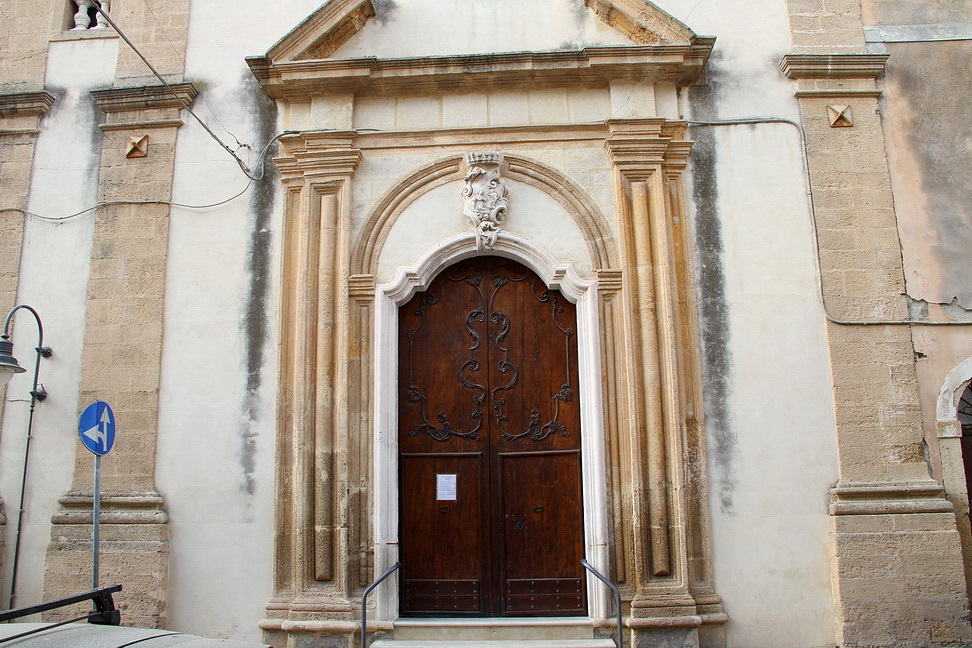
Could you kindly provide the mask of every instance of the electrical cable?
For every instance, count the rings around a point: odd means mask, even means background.
[[[158,27],[159,32],[164,36],[172,51],[176,57],[182,64],[183,74],[190,83],[194,83],[192,76],[189,72],[187,62],[172,42],[160,21],[159,21],[148,0],[143,0],[143,4]],[[237,145],[235,152],[242,148],[249,148],[249,146],[241,143],[234,133],[229,130],[222,122],[218,116],[206,100],[205,93],[198,98],[205,106],[211,115],[223,130],[235,140]]]
[[[949,321],[905,320],[847,320],[835,317],[830,313],[825,296],[823,274],[820,258],[820,247],[818,225],[814,201],[812,180],[810,173],[806,133],[802,125],[794,120],[781,117],[756,117],[725,120],[703,121],[689,120],[685,122],[690,126],[712,127],[768,123],[788,124],[796,127],[800,135],[801,153],[806,180],[813,237],[815,263],[818,276],[819,295],[826,319],[832,323],[847,326],[919,325],[924,326],[965,326],[972,325],[972,321]]]
[[[713,121],[687,120],[689,126],[710,127],[770,123],[779,123],[793,125],[800,134],[801,150],[808,194],[814,245],[815,258],[821,302],[826,319],[834,324],[855,326],[906,325],[939,326],[963,326],[972,325],[972,321],[882,320],[847,320],[835,317],[830,312],[825,298],[820,253],[819,234],[807,151],[806,132],[801,124],[791,119],[780,117],[757,117]],[[200,209],[218,206],[234,199],[246,191],[252,182],[262,180],[265,173],[265,156],[268,149],[277,139],[290,134],[297,134],[297,131],[284,131],[272,138],[260,154],[260,176],[253,176],[247,166],[191,109],[188,105],[102,9],[100,2],[95,1],[97,11],[131,48],[185,109],[227,153],[231,155],[251,182],[238,194],[224,201],[205,206],[195,206],[163,201],[115,201],[105,202],[64,217],[45,217],[17,208],[0,209],[0,212],[17,211],[35,217],[53,221],[65,220],[103,206],[122,204],[163,204],[193,209]],[[700,0],[691,11],[701,4]]]
[[[106,206],[129,205],[164,205],[197,210],[213,208],[230,202],[243,195],[253,183],[252,178],[241,191],[229,198],[213,203],[205,205],[192,205],[170,201],[158,200],[131,201],[125,200],[105,201],[65,216],[55,217],[41,215],[21,208],[0,208],[0,213],[7,212],[18,212],[31,217],[49,221],[65,221],[102,207]]]
[[[121,200],[99,202],[92,206],[64,216],[54,217],[41,215],[22,208],[0,208],[0,213],[15,212],[43,220],[60,222],[76,217],[104,206],[129,205],[165,205],[190,209],[206,209],[220,206],[234,200],[245,193],[254,181],[260,181],[265,177],[266,165],[266,155],[271,145],[281,137],[299,132],[290,130],[281,132],[270,139],[259,154],[260,168],[258,175],[252,175],[248,167],[192,110],[155,68],[111,19],[102,8],[100,2],[95,0],[97,11],[105,20],[133,50],[160,81],[172,94],[183,107],[206,131],[220,146],[230,154],[250,181],[240,192],[224,200],[204,205],[193,205],[162,200],[132,201]],[[243,144],[234,136],[240,148],[250,148],[249,145]]]
[[[251,175],[250,170],[240,157],[221,140],[206,123],[194,113],[188,104],[162,76],[156,69],[121,30],[102,8],[99,0],[94,0],[97,11],[139,57],[159,80],[171,93],[182,106],[206,131],[237,163],[245,175],[252,180],[257,181],[263,179],[265,168],[265,152],[274,141],[285,135],[293,133],[290,131],[285,131],[275,136],[268,143],[260,157],[260,176]]]

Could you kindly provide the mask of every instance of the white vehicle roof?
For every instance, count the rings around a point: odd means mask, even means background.
[[[139,648],[267,648],[266,644],[260,644],[235,640],[213,639],[168,630],[76,623],[45,630],[17,639],[6,639],[31,630],[51,625],[42,623],[10,623],[0,625],[0,648],[122,648],[135,645]]]

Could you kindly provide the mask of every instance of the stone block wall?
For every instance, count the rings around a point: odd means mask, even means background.
[[[832,579],[835,594],[838,642],[844,646],[937,646],[972,641],[968,618],[969,608],[954,512],[940,485],[930,478],[924,455],[918,385],[894,203],[878,102],[887,55],[865,54],[859,3],[840,0],[793,0],[788,3],[794,54],[785,56],[780,67],[795,83],[802,117],[818,240],[823,301],[827,312],[835,402],[840,480],[831,493]]]
[[[101,485],[105,498],[101,518],[105,569],[102,584],[122,583],[128,593],[119,599],[126,602],[124,624],[165,628],[168,561],[167,512],[154,483],[168,240],[169,206],[163,203],[170,200],[180,102],[163,86],[94,91],[96,100],[106,116],[99,182],[99,199],[104,205],[97,211],[91,257],[80,390],[82,405],[102,399],[116,411],[116,426],[126,431],[110,454],[102,458]],[[45,599],[54,598],[78,591],[80,574],[89,574],[91,512],[93,504],[93,454],[78,451],[72,490],[60,500],[62,510],[54,516],[45,573]],[[175,87],[183,102],[191,102],[197,90],[184,83]],[[143,151],[134,151],[132,143],[148,141]]]

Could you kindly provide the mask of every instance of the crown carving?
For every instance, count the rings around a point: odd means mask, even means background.
[[[498,166],[502,161],[502,155],[497,152],[472,152],[466,154],[466,162],[468,167],[477,166]]]

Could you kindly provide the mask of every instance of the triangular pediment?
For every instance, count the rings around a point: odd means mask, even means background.
[[[329,0],[268,50],[266,55],[246,59],[252,71],[269,95],[275,98],[315,96],[325,92],[469,91],[495,87],[603,85],[613,79],[650,80],[685,85],[696,79],[713,48],[715,38],[696,36],[691,29],[647,0],[584,0],[584,5],[571,1],[549,4],[452,3],[452,13],[445,13],[448,3],[437,13],[429,14],[431,4],[402,0],[393,4],[380,0]],[[483,25],[474,18],[485,8],[493,17]]]
[[[595,12],[600,19],[639,45],[667,45],[690,44],[696,37],[693,31],[669,14],[660,9],[652,3],[644,0],[584,0],[584,4]]]
[[[330,0],[315,11],[267,51],[266,59],[273,63],[327,59],[362,30],[371,19],[378,15],[373,0]],[[636,45],[691,45],[696,37],[694,31],[647,0],[584,0],[585,6],[627,41]]]
[[[364,27],[368,19],[377,14],[372,0],[330,0],[315,11],[290,32],[270,48],[266,57],[273,62],[327,59],[343,44]]]

